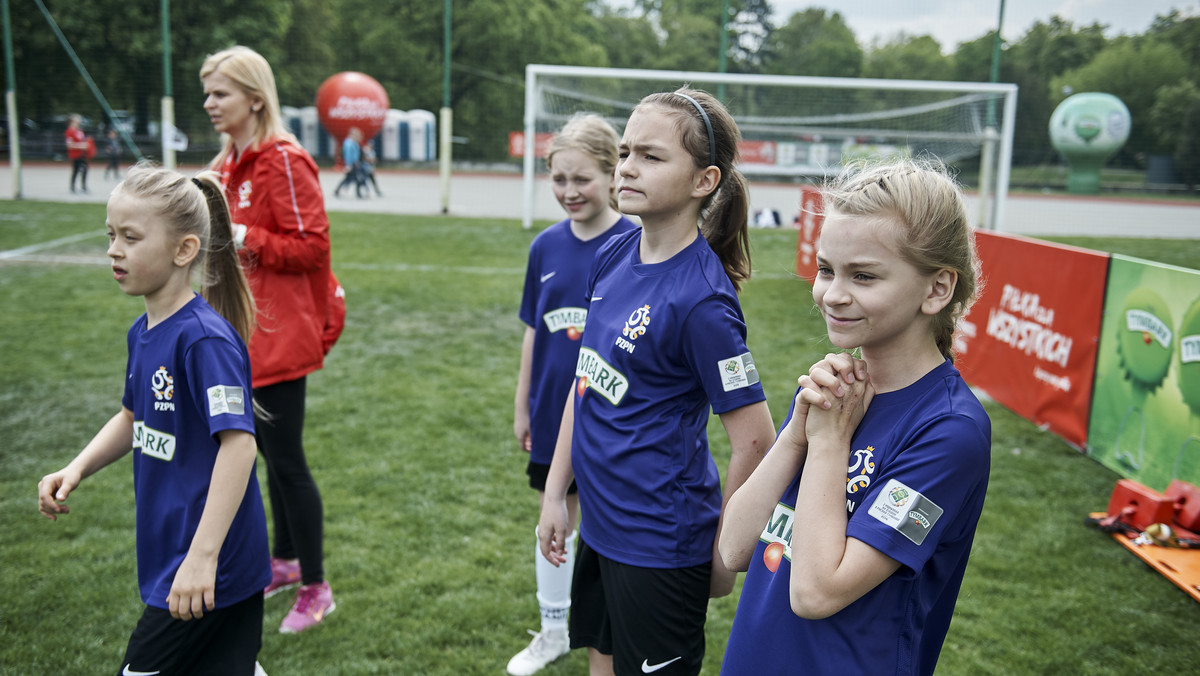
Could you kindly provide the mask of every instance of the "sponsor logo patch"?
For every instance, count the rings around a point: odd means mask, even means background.
[[[728,392],[732,390],[744,388],[760,382],[760,378],[750,352],[744,354],[717,362],[718,368],[724,391]]]
[[[869,511],[869,514],[903,534],[915,544],[921,545],[930,531],[943,514],[943,509],[915,490],[892,478],[877,496]]]
[[[245,405],[244,388],[237,386],[216,385],[207,389],[207,395],[210,417],[222,414],[245,415]]]

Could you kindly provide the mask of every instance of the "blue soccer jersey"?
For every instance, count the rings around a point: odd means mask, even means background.
[[[650,265],[639,262],[640,231],[613,237],[599,253],[589,280],[589,321],[577,358],[575,410],[572,462],[581,503],[581,534],[588,545],[605,557],[624,564],[653,568],[680,568],[710,563],[721,502],[719,473],[709,451],[706,430],[710,408],[719,415],[766,399],[746,344],[746,325],[732,284],[706,240],[702,236],[667,261]]]
[[[136,504],[136,532],[139,587],[143,601],[149,606],[167,609],[167,598],[175,575],[187,553],[203,512],[219,447],[218,432],[235,429],[254,434],[249,357],[244,343],[229,323],[197,295],[189,303],[161,323],[148,330],[145,314],[134,323],[127,336],[129,355],[123,405],[134,413],[133,463]],[[264,508],[256,476],[252,471],[243,498],[219,553],[214,600],[217,608],[227,607],[261,591],[271,580]]]
[[[803,620],[791,611],[789,585],[792,549],[805,546],[804,519],[793,514],[800,476],[792,480],[762,533],[747,574],[723,664],[722,674],[764,676],[799,673],[814,674],[932,674],[949,626],[987,488],[990,463],[990,419],[950,361],[946,361],[911,386],[875,396],[852,439],[846,486],[848,534],[902,563],[897,572],[838,613],[821,620]]]
[[[567,395],[571,387],[576,359],[587,316],[587,281],[593,258],[601,246],[611,237],[638,228],[635,223],[623,216],[609,230],[588,241],[581,240],[572,233],[569,219],[549,227],[535,238],[530,249],[520,313],[520,319],[535,330],[531,369],[529,401],[532,449],[530,461],[546,465],[551,464]]]

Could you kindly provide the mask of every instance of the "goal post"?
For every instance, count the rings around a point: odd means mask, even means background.
[[[979,172],[977,228],[1002,230],[1012,157],[1017,88],[1015,84],[764,75],[584,67],[530,64],[527,68],[523,144],[524,228],[532,228],[539,171],[545,172],[544,158],[538,155],[538,142],[558,130],[573,114],[586,111],[601,115],[621,131],[638,100],[650,93],[673,90],[686,84],[716,93],[719,89],[743,136],[740,169],[746,176],[803,182],[838,173],[845,162],[866,157],[907,156],[933,156],[961,171]]]

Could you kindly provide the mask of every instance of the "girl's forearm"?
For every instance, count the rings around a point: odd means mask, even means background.
[[[254,464],[257,451],[254,438],[250,433],[238,430],[227,430],[219,433],[221,444],[213,470],[205,507],[189,550],[189,555],[196,555],[215,560],[219,553],[234,517],[242,502]]]

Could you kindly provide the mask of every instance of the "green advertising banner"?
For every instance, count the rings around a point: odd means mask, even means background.
[[[1117,255],[1111,258],[1100,339],[1088,439],[1088,454],[1118,473],[1161,492],[1175,478],[1200,485],[1200,272]]]

